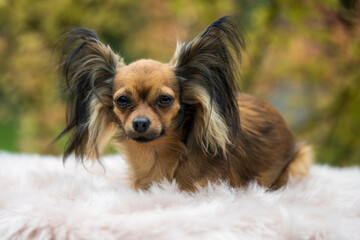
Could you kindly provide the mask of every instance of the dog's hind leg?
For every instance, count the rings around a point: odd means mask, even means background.
[[[290,175],[297,178],[301,178],[305,177],[308,173],[313,162],[313,152],[311,147],[302,142],[297,142],[295,147],[296,149],[296,153],[294,157],[278,178],[272,186],[276,189],[286,184],[288,180]]]

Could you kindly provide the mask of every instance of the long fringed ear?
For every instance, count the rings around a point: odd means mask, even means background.
[[[226,16],[217,20],[211,24],[198,36],[194,39],[178,47],[170,64],[174,65],[175,73],[179,80],[182,91],[181,101],[190,112],[194,112],[193,127],[192,135],[189,136],[189,141],[196,143],[200,143],[204,152],[212,154],[222,154],[226,157],[228,146],[232,144],[239,125],[239,115],[235,93],[236,89],[237,65],[241,59],[241,52],[244,48],[244,41],[240,33],[236,24],[232,21],[230,17]]]
[[[112,112],[113,107],[112,94],[112,88],[113,80],[118,68],[123,64],[122,59],[112,51],[110,47],[101,43],[95,33],[89,30],[78,28],[74,28],[67,33],[62,37],[63,43],[62,53],[60,63],[60,68],[61,76],[66,84],[64,94],[68,96],[67,109],[67,126],[58,137],[59,138],[67,133],[71,132],[64,154],[64,161],[74,151],[77,159],[92,158],[98,159],[99,153],[112,135],[115,127],[114,116]]]

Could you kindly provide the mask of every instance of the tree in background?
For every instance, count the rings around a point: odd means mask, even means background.
[[[244,0],[240,1],[230,0],[175,0],[171,1],[161,0],[136,1],[128,0],[76,0],[55,0],[51,1],[25,0],[8,1],[2,0],[0,4],[0,149],[48,154],[61,154],[65,139],[55,144],[50,144],[64,126],[65,120],[64,101],[60,95],[56,65],[58,60],[58,52],[55,47],[57,40],[69,26],[80,26],[94,30],[102,40],[123,56],[128,63],[140,58],[153,58],[165,62],[169,61],[175,49],[177,37],[184,41],[192,38],[211,22],[224,15],[232,14],[245,30],[248,49],[243,58],[241,90],[267,99],[279,109],[298,137],[306,139],[315,146],[318,161],[339,165],[360,164],[360,106],[360,4],[353,0],[306,0],[302,1],[268,0]]]

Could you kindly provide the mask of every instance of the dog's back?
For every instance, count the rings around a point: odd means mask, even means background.
[[[237,144],[245,150],[244,156],[249,166],[255,172],[257,176],[255,177],[260,185],[276,188],[280,187],[286,183],[289,175],[302,176],[306,175],[312,162],[312,153],[310,147],[301,142],[296,141],[289,130],[285,122],[277,110],[269,103],[259,98],[246,94],[238,94],[238,103],[240,115],[240,124],[241,128],[238,131]],[[233,174],[235,174],[236,169],[232,169]]]
[[[272,189],[276,189],[284,185],[287,181],[290,175],[301,177],[306,175],[312,162],[312,153],[310,148],[303,143],[295,140],[288,128],[285,122],[276,109],[269,103],[259,98],[246,94],[239,94],[237,97],[240,116],[240,123],[239,128],[235,129],[231,126],[229,126],[231,132],[237,134],[232,134],[232,145],[227,146],[228,150],[226,158],[220,155],[216,155],[212,156],[204,154],[196,149],[190,150],[183,161],[180,161],[174,174],[174,177],[177,181],[182,189],[187,190],[194,190],[194,183],[202,186],[206,186],[210,180],[212,182],[220,179],[228,182],[235,187],[242,187],[255,180],[261,185]]]

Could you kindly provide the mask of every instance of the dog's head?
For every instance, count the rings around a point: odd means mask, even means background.
[[[139,143],[148,143],[166,135],[167,131],[176,127],[177,123],[176,119],[180,116],[180,87],[172,67],[168,64],[164,64],[151,60],[140,60],[119,69],[114,78],[113,87],[113,97],[114,113],[121,123],[126,136]]]
[[[120,132],[119,136],[125,141],[130,141],[134,144],[156,144],[158,139],[175,135],[189,148],[201,148],[205,153],[214,154],[225,154],[239,123],[239,118],[235,95],[236,59],[240,59],[240,50],[244,47],[244,43],[236,25],[229,17],[223,17],[212,23],[196,38],[183,44],[179,44],[171,61],[166,64],[151,60],[142,60],[126,65],[120,56],[113,52],[110,47],[101,43],[95,33],[88,30],[76,28],[64,35],[64,42],[61,61],[61,74],[65,80],[68,99],[67,126],[60,135],[71,132],[64,158],[74,151],[76,156],[81,159],[85,157],[97,158],[99,153],[109,138],[116,132]]]

